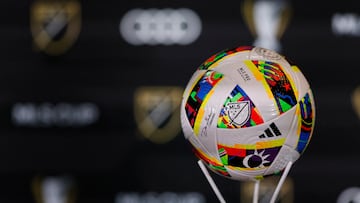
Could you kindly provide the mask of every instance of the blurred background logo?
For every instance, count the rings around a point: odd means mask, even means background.
[[[138,129],[141,135],[153,142],[158,144],[167,142],[171,140],[180,133],[180,109],[179,109],[182,97],[183,89],[179,87],[163,86],[165,87],[141,87],[137,89],[135,93],[134,104],[134,108],[135,117]]]
[[[360,35],[360,16],[355,13],[334,13],[331,20],[332,29],[333,33],[337,36],[355,36],[359,37]]]
[[[280,40],[290,20],[291,14],[291,10],[290,3],[285,0],[245,0],[242,4],[242,13],[245,21],[250,31],[255,38],[253,45],[274,50],[278,52],[282,52],[282,46]]]
[[[38,0],[33,3],[31,7],[30,14],[30,18],[31,32],[33,39],[34,44],[37,50],[49,55],[60,55],[64,53],[74,44],[77,39],[80,32],[81,26],[81,7],[79,2],[74,0],[57,1],[45,0]]]
[[[83,127],[91,125],[95,123],[99,120],[100,112],[96,104],[88,102],[75,104],[62,102],[58,103],[52,103],[48,102],[40,103],[27,102],[21,103],[20,102],[14,104],[11,111],[11,116],[13,125],[20,127]]]
[[[199,36],[201,32],[202,26],[200,18],[193,10],[185,8],[175,9],[168,8],[164,9],[157,9],[134,9],[127,12],[121,20],[119,27],[121,35],[126,42],[133,45],[172,45],[176,44],[181,45],[187,45],[193,43]]]
[[[360,86],[357,86],[353,92],[351,100],[353,108],[355,112],[359,119],[360,117]]]
[[[76,190],[74,180],[68,176],[37,176],[33,179],[32,188],[34,197],[36,203],[75,203]]]
[[[172,192],[167,192],[159,193],[155,192],[139,193],[134,192],[132,193],[118,193],[115,198],[115,203],[204,203],[206,202],[205,198],[201,193],[195,192],[182,193]]]

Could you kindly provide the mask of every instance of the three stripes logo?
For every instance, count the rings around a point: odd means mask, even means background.
[[[282,135],[280,131],[276,125],[274,124],[276,123],[271,123],[269,126],[269,128],[267,128],[263,131],[265,132],[260,135],[259,134],[259,138],[267,138],[271,137],[278,136]]]

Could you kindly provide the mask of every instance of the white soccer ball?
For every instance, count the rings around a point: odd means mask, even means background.
[[[200,159],[213,171],[223,176],[236,180],[258,180],[270,175],[279,174],[283,171],[289,161],[295,162],[305,150],[311,139],[314,127],[315,117],[315,107],[313,95],[308,82],[298,67],[290,62],[283,56],[271,50],[263,48],[250,46],[241,46],[236,48],[222,51],[207,59],[193,74],[184,91],[181,107],[181,123],[184,135],[193,147],[195,155]]]

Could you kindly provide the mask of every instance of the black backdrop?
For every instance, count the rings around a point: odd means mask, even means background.
[[[156,86],[175,86],[184,87],[196,67],[212,54],[223,49],[241,45],[251,45],[254,39],[245,23],[240,11],[241,1],[164,1],[81,1],[81,30],[77,39],[68,51],[58,56],[52,56],[36,50],[31,32],[31,6],[38,1],[8,1],[1,1],[0,26],[0,202],[36,202],[31,186],[37,176],[70,175],[76,182],[76,202],[115,202],[117,194],[136,194],[144,202],[149,191],[158,194],[170,192],[179,196],[194,192],[205,198],[207,202],[216,202],[216,197],[196,164],[196,160],[181,132],[172,140],[163,144],[157,144],[139,135],[134,114],[134,93],[139,87]],[[360,69],[358,65],[360,40],[355,28],[360,31],[360,4],[352,1],[317,3],[306,1],[291,1],[292,15],[281,41],[283,54],[294,60],[309,80],[315,96],[317,111],[315,130],[311,143],[304,154],[295,164],[290,173],[294,186],[294,202],[335,202],[340,193],[346,188],[359,185],[359,121],[351,102],[351,97],[359,82]],[[132,45],[126,42],[119,32],[119,22],[127,11],[136,8],[189,8],[196,12],[202,23],[201,35],[192,43],[187,45]],[[95,119],[89,124],[72,126],[55,123],[42,123],[38,121],[31,124],[17,123],[14,119],[15,106],[27,106],[42,111],[48,107],[50,112],[65,110],[58,105],[66,103],[69,112],[80,111],[83,106],[89,103]],[[213,175],[228,202],[240,202],[240,183]],[[337,35],[332,28],[332,20],[335,13],[356,15],[354,30]]]

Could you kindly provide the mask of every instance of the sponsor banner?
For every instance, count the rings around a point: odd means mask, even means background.
[[[155,190],[160,187],[174,186],[171,191],[191,190],[205,192],[207,198],[216,198],[197,167],[191,152],[187,149],[179,127],[177,108],[182,90],[175,90],[171,84],[181,88],[205,57],[222,49],[243,45],[253,45],[257,40],[280,47],[285,56],[289,56],[308,77],[317,101],[319,118],[316,123],[312,144],[292,172],[296,189],[293,200],[297,202],[334,202],[345,186],[356,186],[359,167],[357,156],[360,108],[358,55],[359,39],[359,2],[346,0],[340,2],[316,4],[312,1],[252,0],[219,2],[208,1],[111,1],[104,3],[92,1],[40,1],[22,2],[5,0],[1,17],[0,119],[0,156],[3,164],[0,175],[3,181],[0,196],[0,202],[30,202],[27,174],[35,170],[73,170],[82,175],[92,173],[81,184],[82,202],[115,202],[109,191],[135,191],[141,201],[146,201],[144,190]],[[235,126],[246,125],[250,121],[262,122],[248,116],[250,103],[240,102],[226,104],[225,118]],[[234,182],[221,179],[219,186],[228,202],[239,202],[239,189],[233,186]],[[266,126],[259,131],[256,137],[263,140],[273,137],[286,135],[286,131],[275,121],[273,126]],[[239,68],[238,73],[245,83],[251,81],[248,74]],[[355,191],[347,200],[355,202],[359,194]],[[210,122],[218,112],[211,112],[205,119]],[[176,193],[182,201],[188,200],[185,193]],[[31,48],[47,55],[61,57],[42,57]],[[156,193],[153,197],[163,199],[166,194]],[[209,128],[202,128],[202,132],[210,133]],[[116,183],[121,183],[121,188],[114,188]],[[19,187],[18,182],[27,187]],[[119,201],[127,196],[119,196]]]

